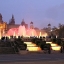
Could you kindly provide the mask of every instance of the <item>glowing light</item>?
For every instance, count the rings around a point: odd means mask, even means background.
[[[10,36],[7,37],[10,39]]]
[[[23,42],[27,44],[27,49],[30,51],[41,51],[41,48],[39,47],[36,46],[38,45],[31,43],[33,42]],[[50,43],[51,45],[52,50],[59,51],[61,48],[61,46],[56,45],[58,44],[54,44],[51,42],[47,42],[45,43]]]
[[[41,33],[41,31],[39,37],[42,36]]]
[[[2,36],[1,33],[1,28],[0,30],[0,40]]]
[[[52,49],[53,50],[59,51],[61,48],[62,47],[56,44],[51,43]]]
[[[18,36],[15,37],[18,38]]]
[[[13,35],[13,36],[17,35],[16,36],[20,35],[20,36],[24,35],[22,36],[26,37],[26,35],[29,36],[37,36],[37,34],[35,30],[36,29],[26,29],[25,26],[21,26],[21,25],[17,28],[13,28],[9,29],[7,33],[9,36]]]
[[[51,44],[53,42],[45,42]]]
[[[40,51],[42,49],[39,47],[34,47],[36,46],[32,47],[28,47],[26,48],[30,51]]]
[[[35,36],[40,36],[38,37],[42,36],[46,37],[47,35],[46,31],[45,33],[41,33],[40,31],[39,35],[37,35],[37,33],[35,29],[29,29],[31,28],[27,29],[26,30],[25,26],[21,26],[21,25],[17,28],[13,28],[9,29],[8,33],[7,31],[7,36],[12,36],[10,35],[16,36],[17,39],[19,34],[21,37],[23,35],[25,37]],[[31,43],[33,42],[23,42],[27,44],[27,49],[30,51],[41,51],[41,48],[37,46],[38,45]],[[60,50],[61,46],[56,45],[58,44],[54,44],[51,42],[47,42],[45,43],[50,43],[52,48],[52,50],[57,50],[55,51]],[[0,35],[1,36],[1,32]],[[0,38],[1,38],[2,37],[0,37]]]
[[[57,46],[57,44],[51,43],[51,46]]]
[[[47,35],[47,33],[43,33],[42,36],[46,37]]]
[[[30,51],[41,51],[41,48],[39,47],[36,46],[38,45],[31,43],[33,42],[23,42],[27,44],[27,50]]]
[[[54,50],[59,51],[61,48],[61,46],[52,46],[52,50]]]
[[[5,31],[3,29],[3,36],[5,36]]]
[[[34,36],[33,31],[32,32],[32,36]]]
[[[58,45],[51,42],[47,42],[45,43],[50,43],[51,45],[52,50],[59,51],[61,48],[62,47]]]
[[[17,36],[15,34],[15,30],[13,36]]]

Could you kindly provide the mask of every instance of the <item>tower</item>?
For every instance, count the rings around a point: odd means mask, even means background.
[[[33,29],[34,28],[33,23],[31,20],[30,25],[30,29]]]
[[[49,22],[48,26],[48,30],[51,31],[51,24]]]
[[[3,23],[2,16],[1,12],[0,15],[0,23]]]
[[[9,24],[14,25],[15,25],[15,21],[14,16],[13,14],[12,17],[10,21],[9,20]]]
[[[24,25],[25,27],[25,22],[23,18],[21,23],[22,27]]]
[[[51,24],[49,22],[48,27],[48,35],[52,36],[51,35],[52,33],[51,30]]]

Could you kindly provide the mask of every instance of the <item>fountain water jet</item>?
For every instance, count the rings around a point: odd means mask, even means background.
[[[9,37],[10,36],[13,36],[11,35],[15,36],[16,35],[19,36],[17,35],[24,36],[37,36],[37,34],[35,30],[36,29],[29,29],[31,28],[27,29],[26,30],[25,26],[21,26],[20,24],[19,28],[13,28],[9,29],[7,33]],[[14,34],[15,34],[15,35],[14,35]]]

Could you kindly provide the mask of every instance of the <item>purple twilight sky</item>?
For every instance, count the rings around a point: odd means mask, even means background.
[[[20,24],[23,18],[25,21],[25,22],[29,24],[31,20],[32,21],[34,22],[34,26],[40,28],[47,27],[47,24],[50,23],[51,23],[52,26],[58,26],[59,23],[64,24],[64,0],[0,0],[0,13],[2,14],[3,18],[4,21],[9,22],[10,18],[11,20],[12,13],[14,15],[16,23],[17,25],[17,23]]]

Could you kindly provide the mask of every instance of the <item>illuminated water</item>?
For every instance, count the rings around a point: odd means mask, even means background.
[[[47,34],[47,33],[42,34],[41,31],[39,35],[37,35],[37,33],[35,29],[29,29],[31,28],[26,29],[25,26],[21,26],[21,25],[17,28],[12,28],[8,30],[7,35],[8,36],[13,36],[11,35],[16,36],[26,36],[24,37],[33,36],[45,36],[46,38]],[[37,45],[32,43],[31,42],[29,46],[28,42],[24,42],[26,43],[28,47],[26,48],[30,51],[41,51],[41,48],[39,47],[37,47]],[[61,47],[56,44],[51,43],[53,42],[47,42],[51,44],[52,48],[52,50],[60,50]]]
[[[33,29],[29,29],[31,28],[27,29],[26,30],[25,26],[21,26],[21,25],[17,28],[12,28],[8,30],[7,35],[9,36],[13,35],[14,36],[20,36],[18,35],[23,36],[37,36],[37,34],[35,30]]]

